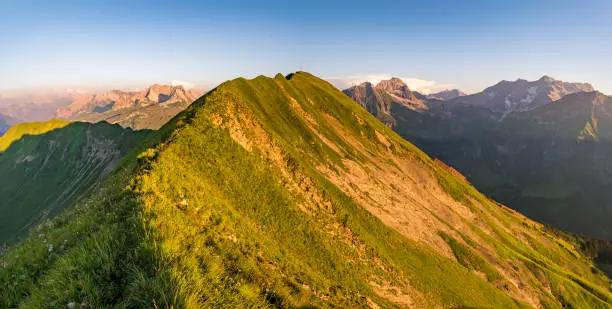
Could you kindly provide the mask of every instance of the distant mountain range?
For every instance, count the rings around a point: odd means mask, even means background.
[[[446,90],[436,93],[425,95],[415,91],[411,91],[408,86],[400,78],[392,78],[389,80],[384,80],[375,85],[369,82],[365,82],[342,91],[361,105],[385,124],[392,127],[397,124],[391,112],[392,104],[397,104],[410,110],[423,112],[430,109],[429,105],[437,103],[442,105],[442,101],[447,101],[459,98],[467,95],[459,89]]]
[[[357,102],[386,125],[391,127],[396,124],[395,120],[391,114],[390,110],[393,104],[398,104],[410,110],[426,110],[427,97],[417,92],[411,91],[407,85],[399,78],[393,78],[389,80],[382,81],[375,85],[369,82],[365,82],[359,85],[346,89],[343,92]]]
[[[158,129],[176,114],[184,109],[202,94],[199,90],[187,90],[181,85],[161,85],[155,84],[145,90],[129,92],[115,90],[97,94],[76,96],[71,104],[58,109],[55,114],[58,118],[92,122],[106,121],[135,129]]]
[[[0,114],[10,116],[22,122],[45,121],[50,120],[53,116],[56,110],[61,107],[71,103],[74,96],[84,93],[84,90],[66,89],[56,89],[44,90],[25,90],[0,94]]]
[[[14,118],[10,116],[0,114],[0,136],[1,136],[12,126],[20,122],[19,120]]]
[[[445,101],[453,99],[464,96],[466,96],[466,94],[460,90],[458,89],[454,89],[450,90],[446,90],[439,92],[426,95],[428,99],[432,99],[436,100]]]
[[[483,91],[475,94],[458,97],[448,102],[448,104],[461,104],[487,108],[491,111],[506,114],[510,112],[527,111],[557,100],[566,95],[579,92],[591,92],[595,90],[589,83],[573,83],[565,82],[546,76],[544,76],[536,81],[528,81],[523,79],[519,79],[515,81],[502,81],[495,85],[487,88]]]
[[[155,84],[142,91],[122,91],[118,90],[89,94],[85,91],[76,89],[27,91],[0,95],[0,117],[7,119],[4,123],[0,118],[0,134],[14,124],[21,122],[46,121],[55,118],[91,122],[105,121],[136,129],[157,129],[201,95],[202,91],[194,88],[188,89],[180,84],[176,83],[172,85],[163,85]]]
[[[530,82],[522,79],[513,82],[503,81],[478,93],[454,98],[446,101],[432,100],[419,100],[418,108],[398,102],[391,91],[378,90],[377,96],[370,96],[368,102],[349,88],[344,92],[408,140],[414,143],[429,154],[456,168],[483,192],[531,217],[571,232],[612,239],[612,227],[609,223],[612,216],[612,194],[606,188],[612,184],[612,101],[609,97],[593,90],[591,85],[584,83],[568,83],[545,76],[538,80]],[[395,79],[396,88],[404,87]],[[383,107],[386,113],[375,113]],[[412,97],[421,98],[414,91]]]

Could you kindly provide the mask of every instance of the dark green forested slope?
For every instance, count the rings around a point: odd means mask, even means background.
[[[406,142],[331,85],[307,73],[299,72],[286,77],[239,79],[224,83],[191,105],[131,153],[93,193],[47,223],[0,258],[1,306],[29,308],[78,306],[99,307],[188,308],[213,307],[302,308],[316,307],[517,308],[540,307],[610,308],[612,301],[609,281],[565,239],[549,234],[542,226],[485,198],[456,174]],[[58,248],[49,252],[49,243]]]
[[[4,136],[0,137],[0,212],[0,243],[12,242],[18,237],[43,219],[52,216],[73,203],[78,197],[82,196],[112,170],[119,162],[148,132],[137,132],[123,129],[117,125],[76,123],[56,120],[46,122],[24,123],[12,127]]]

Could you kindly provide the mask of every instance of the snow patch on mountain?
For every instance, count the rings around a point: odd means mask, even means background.
[[[469,105],[487,108],[494,112],[503,114],[507,111],[515,112],[522,111],[528,111],[557,100],[569,94],[580,92],[589,92],[594,91],[593,87],[589,84],[585,83],[572,83],[556,80],[548,76],[545,76],[535,81],[529,81],[522,79],[518,79],[515,81],[502,81],[495,85],[487,88],[482,92],[453,99],[449,103],[459,103],[463,105]]]

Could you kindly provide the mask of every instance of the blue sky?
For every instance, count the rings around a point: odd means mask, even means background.
[[[389,76],[408,78],[418,87],[458,87],[473,93],[502,79],[513,80],[519,78],[536,79],[545,74],[568,81],[588,81],[605,93],[612,94],[612,0],[568,1],[562,0],[498,1],[267,1],[263,4],[252,1],[22,1],[2,0],[0,9],[0,90],[46,87],[136,87],[179,80],[202,85],[212,85],[239,76],[273,75],[278,72],[287,73],[301,69],[332,80],[340,85]]]

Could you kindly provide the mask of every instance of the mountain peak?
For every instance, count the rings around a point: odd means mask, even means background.
[[[419,101],[419,100],[415,95],[409,88],[407,84],[403,82],[400,78],[393,77],[392,79],[380,81],[375,87],[377,89],[384,92],[402,99],[414,102]]]
[[[405,89],[409,91],[409,89],[402,79],[395,77],[390,78],[392,79],[387,80],[383,80],[379,82],[376,86],[378,88],[385,89],[383,90],[390,91],[402,89]]]
[[[589,84],[585,83],[576,83],[557,80],[547,75],[545,75],[535,81],[530,81],[520,78],[515,81],[509,81],[503,80],[493,86],[487,88],[482,92],[476,94],[463,97],[457,99],[460,103],[488,108],[494,112],[504,113],[511,112],[517,112],[530,110],[557,100],[569,94],[594,91],[593,87]]]
[[[367,81],[360,83],[360,84],[349,87],[349,89],[354,88],[370,88],[374,87],[374,85],[373,83],[369,81]]]
[[[174,85],[158,84],[154,84],[141,91],[133,91],[129,92],[116,90],[85,96],[85,95],[74,97],[71,104],[60,108],[56,111],[55,115],[60,118],[71,119],[81,115],[103,113],[110,110],[114,111],[131,107],[142,107],[159,104],[190,103],[198,96],[197,90],[187,90],[183,84],[174,83]]]
[[[395,77],[391,77],[393,78],[389,79],[389,81],[394,83],[405,84],[401,78]]]
[[[458,89],[447,89],[442,91],[435,93],[430,94],[426,96],[429,99],[441,100],[442,101],[451,100],[458,97],[465,96],[466,94],[462,91]]]
[[[416,92],[412,92],[407,85],[400,78],[394,77],[388,80],[383,80],[374,86],[369,82],[365,82],[359,85],[343,90],[344,93],[382,121],[386,125],[392,127],[395,125],[395,121],[390,114],[392,104],[399,104],[417,111],[422,111],[427,109],[425,103],[428,98]]]
[[[539,80],[539,81],[543,81],[550,82],[556,81],[557,80],[547,75],[543,75]]]

